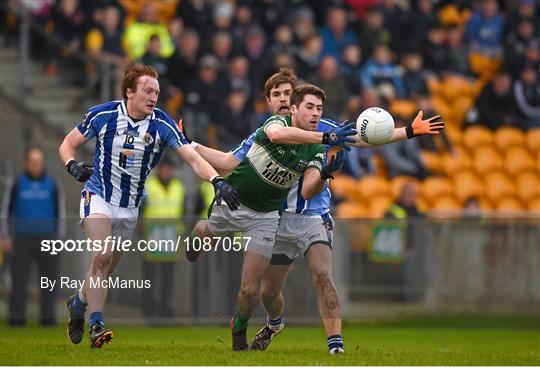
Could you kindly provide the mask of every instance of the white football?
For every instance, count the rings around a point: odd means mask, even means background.
[[[362,112],[358,117],[356,123],[356,129],[361,140],[371,145],[378,145],[386,143],[392,135],[395,126],[393,118],[389,112],[379,107],[370,107]]]

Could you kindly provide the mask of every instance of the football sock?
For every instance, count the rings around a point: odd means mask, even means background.
[[[90,315],[90,328],[94,325],[98,323],[104,326],[103,317],[102,312],[92,312]]]
[[[81,289],[78,293],[78,296],[80,300],[81,301],[85,304],[87,304],[87,302],[86,298],[83,294],[82,290]]]
[[[331,335],[333,336],[328,336],[327,339],[328,349],[330,350],[334,348],[342,348],[344,347],[343,342],[341,335]]]
[[[245,317],[240,315],[239,312],[236,312],[233,322],[233,329],[237,332],[243,330],[245,330],[247,327],[249,319],[249,317]]]
[[[270,328],[271,329],[275,331],[276,330],[279,328],[283,321],[283,316],[280,316],[274,319],[269,319],[271,318],[267,316],[267,323]]]
[[[78,292],[73,299],[71,304],[70,309],[73,313],[79,316],[83,316],[86,310],[87,306],[87,304],[80,299],[80,296]]]

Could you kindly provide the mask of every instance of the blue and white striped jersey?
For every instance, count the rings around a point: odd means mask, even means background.
[[[151,116],[139,121],[135,122],[128,116],[125,101],[113,101],[92,107],[77,128],[88,140],[96,136],[96,144],[93,159],[94,173],[83,189],[96,193],[107,202],[120,207],[129,208],[138,207],[145,194],[144,185],[147,177],[152,168],[156,166],[165,148],[169,147],[174,150],[188,143],[173,121],[165,112],[156,108]]]
[[[328,180],[324,187],[322,192],[308,200],[304,199],[301,194],[303,178],[303,174],[296,183],[294,183],[289,191],[287,199],[284,205],[284,211],[316,216],[322,215],[329,212],[331,194],[329,189]],[[258,128],[236,148],[230,152],[241,162],[244,158],[252,145],[257,132],[260,128]],[[335,121],[326,118],[322,118],[317,127],[317,131],[322,132],[327,132],[339,126]]]

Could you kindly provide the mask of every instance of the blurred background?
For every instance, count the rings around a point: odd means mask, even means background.
[[[540,311],[540,79],[540,2],[533,0],[482,1],[454,0],[240,1],[168,0],[9,0],[0,2],[0,63],[1,143],[0,184],[3,191],[3,248],[1,260],[0,313],[6,317],[13,284],[13,256],[10,199],[14,198],[11,182],[33,164],[24,149],[37,145],[43,150],[41,169],[57,181],[54,216],[60,220],[56,237],[82,238],[77,214],[81,186],[66,174],[56,153],[63,136],[80,122],[88,107],[120,97],[119,86],[125,67],[134,61],[153,65],[160,72],[160,106],[175,119],[182,116],[192,139],[225,151],[235,146],[269,116],[263,93],[264,81],[284,65],[294,69],[302,82],[317,84],[328,93],[323,115],[336,121],[353,120],[367,107],[380,106],[390,111],[399,127],[410,123],[420,108],[426,116],[440,114],[446,123],[444,135],[410,140],[372,149],[352,150],[343,171],[331,183],[333,197],[332,212],[336,219],[335,274],[347,318],[385,317],[405,313],[461,312],[534,313]],[[210,254],[196,267],[183,261],[182,256],[159,258],[134,253],[126,256],[116,273],[124,278],[162,277],[163,289],[175,291],[153,311],[144,300],[161,300],[157,287],[154,295],[122,290],[111,291],[110,307],[115,317],[142,321],[141,317],[193,321],[228,317],[239,281],[240,254]],[[187,222],[175,230],[181,235],[208,204],[208,187],[173,156],[168,164],[182,188],[181,215]],[[311,282],[302,260],[297,263],[286,287],[287,313],[301,319],[317,319]],[[51,268],[56,274],[82,278],[89,261],[89,254],[62,254]],[[38,299],[60,300],[71,291],[61,289],[57,295],[40,295],[36,270],[28,284],[30,314],[38,315]],[[80,157],[90,159],[94,144],[87,144]],[[43,254],[27,258],[41,269]],[[141,226],[140,237],[148,230]]]

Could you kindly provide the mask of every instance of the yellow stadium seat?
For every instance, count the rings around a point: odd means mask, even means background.
[[[421,153],[421,157],[428,170],[433,173],[440,173],[442,172],[441,161],[440,155],[432,151],[424,150]]]
[[[447,136],[453,145],[462,145],[463,143],[463,133],[462,129],[458,126],[458,122],[452,123],[454,122],[446,121],[445,130],[445,132]]]
[[[440,80],[434,77],[428,77],[426,80],[427,86],[430,93],[430,95],[434,96],[439,94],[441,90],[441,84]]]
[[[486,146],[481,146],[474,151],[473,156],[473,166],[475,170],[478,174],[482,176],[490,171],[499,170],[503,169],[503,157],[499,153],[499,152],[492,147]]]
[[[421,212],[425,212],[429,210],[430,209],[430,205],[423,197],[419,197],[418,200],[417,206],[418,208]]]
[[[535,213],[539,213],[540,215],[540,196],[538,196],[529,201],[528,204],[528,210]]]
[[[444,98],[439,95],[433,95],[431,99],[431,102],[433,106],[433,109],[438,112],[441,116],[445,117],[451,115],[451,106]]]
[[[522,146],[514,146],[504,151],[505,153],[505,159],[504,166],[507,173],[512,177],[520,173],[527,171],[535,171],[535,162],[533,158],[530,154],[528,150]]]
[[[523,131],[517,128],[509,126],[505,126],[497,129],[494,135],[494,142],[496,147],[502,152],[511,147],[516,146],[525,146],[525,135]]]
[[[479,197],[480,206],[481,210],[485,211],[489,211],[494,209],[494,207],[492,203],[484,196],[480,196],[482,197]]]
[[[538,159],[538,155],[540,155],[540,128],[534,128],[529,130],[526,134],[526,144],[528,148],[532,153],[536,155],[536,159]]]
[[[491,80],[498,70],[500,66],[502,61],[501,57],[492,58],[484,55],[480,53],[471,53],[469,56],[469,62],[471,70],[476,74],[483,80]]]
[[[388,195],[379,195],[369,199],[369,204],[370,208],[369,217],[372,218],[383,218],[388,209],[392,203],[392,198]]]
[[[442,171],[448,176],[452,176],[461,171],[468,170],[472,169],[472,162],[471,158],[467,152],[463,148],[459,147],[454,147],[453,152],[446,153],[442,155],[441,162]]]
[[[515,187],[513,183],[503,172],[499,171],[488,172],[484,177],[484,182],[485,194],[488,200],[496,204],[499,199],[506,196],[515,196],[516,192]]]
[[[444,196],[438,197],[433,203],[432,207],[431,205],[431,210],[451,210],[456,211],[461,209],[461,206],[459,201],[454,197],[450,195],[446,195]]]
[[[419,181],[417,178],[411,176],[403,175],[402,176],[398,176],[392,179],[391,184],[391,193],[393,198],[397,198],[399,195],[401,191],[402,186],[406,183],[410,183],[408,182],[414,183],[418,185]]]
[[[337,216],[340,218],[366,218],[369,214],[369,210],[363,202],[357,201],[349,201],[341,204],[337,207]]]
[[[515,181],[516,185],[517,195],[520,200],[524,203],[527,203],[537,196],[540,196],[540,177],[533,172],[521,172],[517,177]]]
[[[488,146],[493,144],[493,133],[486,127],[479,125],[475,125],[467,128],[464,133],[463,139],[463,143],[465,147],[470,151],[468,152],[473,152],[477,148],[481,146],[488,145]]]
[[[424,180],[420,187],[420,192],[422,193],[422,197],[432,205],[434,205],[438,197],[453,196],[453,187],[451,181],[446,178],[442,177],[429,177]]]
[[[525,206],[517,199],[513,197],[502,197],[496,201],[495,208],[499,211],[504,211],[517,212],[526,210]]]
[[[350,176],[341,174],[335,174],[335,179],[330,181],[330,188],[332,193],[337,196],[345,198],[350,200],[354,200],[358,201],[362,200],[362,196],[359,187],[359,181]]]
[[[391,196],[391,190],[389,181],[385,177],[379,176],[364,176],[360,181],[359,185],[360,191],[364,199],[370,199],[378,195]]]
[[[451,116],[450,114],[449,119],[456,122],[458,126],[462,126],[464,122],[467,113],[474,104],[474,99],[472,96],[472,92],[469,92],[469,95],[463,96],[459,96],[453,100],[452,105]]]
[[[458,75],[454,74],[446,77],[443,81],[443,87],[441,91],[442,96],[446,99],[447,102],[452,103],[458,98],[463,97],[468,97],[472,96],[472,91],[473,83],[469,81],[469,80]]]
[[[468,171],[460,171],[453,177],[454,189],[454,193],[457,199],[462,202],[471,197],[481,197],[484,191],[482,182],[474,172]]]
[[[395,99],[391,103],[389,108],[392,115],[398,116],[403,118],[408,119],[413,116],[417,113],[417,106],[415,102],[411,100]]]
[[[383,158],[380,154],[376,153],[372,156],[373,158],[373,162],[375,169],[375,173],[380,176],[387,177],[388,175],[386,166],[385,162]]]

